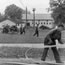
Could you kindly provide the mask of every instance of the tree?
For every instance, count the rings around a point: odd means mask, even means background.
[[[22,17],[22,12],[23,10],[15,5],[13,4],[8,6],[7,6],[5,10],[5,15],[10,18],[13,19],[21,19]]]
[[[60,24],[65,23],[65,0],[50,0],[50,6],[52,13],[53,14],[51,14],[56,24]]]
[[[6,16],[0,13],[0,22],[6,19]]]

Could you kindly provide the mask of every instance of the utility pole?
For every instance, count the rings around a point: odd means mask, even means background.
[[[26,27],[27,25],[27,6],[26,8]]]
[[[33,27],[35,27],[35,8],[33,8]]]

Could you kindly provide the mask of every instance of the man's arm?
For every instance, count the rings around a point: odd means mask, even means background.
[[[45,39],[45,43],[47,44],[51,44],[52,42],[52,41],[49,35],[47,35]]]
[[[62,41],[61,36],[61,32],[58,36],[58,41],[60,44],[64,44]]]

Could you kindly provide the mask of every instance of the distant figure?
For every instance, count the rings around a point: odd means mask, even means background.
[[[20,34],[23,34],[23,29],[21,24],[20,30]]]
[[[33,36],[37,35],[37,38],[39,36],[39,32],[38,28],[39,24],[37,24],[34,35]]]
[[[48,45],[51,46],[56,45],[56,41],[54,40],[59,40],[57,41],[61,44],[63,44],[62,40],[61,39],[61,31],[63,30],[64,26],[63,25],[59,25],[56,29],[52,30],[49,34],[48,33],[44,40],[44,45]],[[61,60],[58,52],[56,47],[51,47],[52,50],[56,61],[57,63],[61,63]],[[44,48],[43,54],[41,60],[44,61],[45,61],[47,54],[47,53],[49,49],[50,48]]]
[[[20,30],[20,34],[24,34],[23,33],[25,34],[25,27],[26,29],[25,25],[21,25]]]
[[[26,27],[25,24],[22,25],[23,32],[25,35],[25,31]]]

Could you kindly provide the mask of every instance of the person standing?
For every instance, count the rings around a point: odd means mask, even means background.
[[[20,28],[20,34],[24,34],[23,33],[25,34],[25,28],[26,28],[25,24],[22,24]]]
[[[61,39],[61,31],[63,30],[64,26],[62,25],[58,25],[58,28],[53,30],[48,34],[47,35],[44,40],[44,45],[52,46],[57,44],[56,43],[55,40],[59,40],[57,41],[61,44],[63,44],[62,40]],[[55,47],[51,47],[52,52],[53,50],[54,57],[56,61],[56,63],[62,63],[62,62],[59,55],[58,51],[56,46]],[[41,60],[44,61],[45,61],[47,54],[47,53],[49,49],[50,48],[44,48],[44,49]]]
[[[24,24],[23,28],[23,32],[25,35],[25,30],[26,26]]]
[[[20,30],[20,34],[23,34],[23,29],[21,24]]]
[[[39,36],[39,32],[38,27],[40,25],[37,24],[34,35],[33,36],[37,35],[37,38]]]

